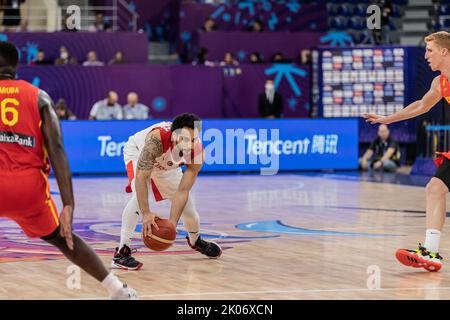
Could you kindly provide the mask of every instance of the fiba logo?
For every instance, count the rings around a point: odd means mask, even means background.
[[[81,10],[79,6],[75,5],[71,5],[67,7],[66,11],[67,17],[65,21],[67,29],[72,30],[80,30],[81,28]]]
[[[369,30],[372,30],[377,29],[377,30],[381,29],[381,10],[379,6],[374,4],[369,6],[368,7],[366,11],[367,14],[369,15],[366,20],[366,25]]]

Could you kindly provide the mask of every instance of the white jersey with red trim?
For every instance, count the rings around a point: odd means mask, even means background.
[[[186,162],[183,157],[174,157],[172,152],[171,129],[171,122],[160,122],[140,131],[134,135],[129,138],[126,148],[134,147],[138,149],[139,156],[142,151],[145,145],[145,140],[149,132],[155,130],[159,130],[161,136],[161,140],[163,149],[163,154],[155,159],[155,161],[153,164],[153,169],[158,170],[165,171],[177,169]]]

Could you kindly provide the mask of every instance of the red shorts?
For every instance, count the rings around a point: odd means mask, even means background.
[[[33,169],[18,173],[10,173],[0,172],[0,217],[5,217],[15,221],[19,225],[28,237],[41,237],[49,235],[59,226],[59,221],[57,213],[57,209],[50,195],[50,188],[47,175],[37,169]]]
[[[438,156],[434,161],[437,168],[439,168],[442,164],[445,158],[446,158],[450,160],[450,152],[436,152],[436,153]]]

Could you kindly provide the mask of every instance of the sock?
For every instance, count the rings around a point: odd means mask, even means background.
[[[128,203],[123,212],[122,217],[121,235],[120,239],[119,250],[125,245],[130,246],[132,241],[133,236],[138,222],[139,216],[139,208],[137,199],[134,195]]]
[[[188,234],[191,245],[195,245],[195,244],[198,239],[200,235],[200,233],[198,232],[189,232]]]
[[[427,229],[426,232],[426,237],[424,247],[430,251],[435,253],[439,253],[439,248],[441,233],[439,230],[433,229]]]
[[[117,291],[123,288],[123,284],[113,273],[109,273],[107,277],[101,282],[103,287],[108,291],[110,296],[114,295]]]

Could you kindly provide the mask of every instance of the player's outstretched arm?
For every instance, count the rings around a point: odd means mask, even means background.
[[[403,109],[391,115],[387,116],[372,114],[364,114],[363,116],[366,120],[366,122],[383,124],[387,124],[412,118],[427,112],[441,99],[441,94],[439,84],[439,75],[433,80],[429,91],[423,96],[421,100],[416,101],[412,103]]]
[[[188,199],[190,190],[195,182],[199,172],[203,164],[191,164],[187,165],[179,186],[174,196],[171,207],[170,216],[169,220],[170,220],[176,229],[177,225]]]
[[[138,161],[135,182],[135,186],[138,203],[143,217],[142,229],[143,235],[147,237],[152,233],[151,228],[152,224],[157,230],[159,229],[155,221],[156,215],[150,211],[148,197],[148,187],[147,183],[149,180],[152,172],[155,159],[162,154],[163,148],[159,132],[151,132],[147,135],[144,147],[141,153]]]
[[[73,251],[72,227],[74,204],[74,199],[72,181],[70,169],[62,140],[62,136],[59,121],[54,109],[52,100],[45,91],[39,90],[38,102],[42,123],[41,129],[43,134],[44,141],[57,181],[60,192],[63,205],[63,209],[60,215],[61,231],[61,236],[65,237],[68,247]]]

